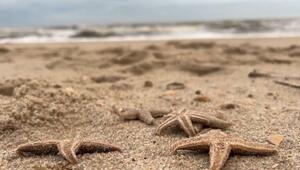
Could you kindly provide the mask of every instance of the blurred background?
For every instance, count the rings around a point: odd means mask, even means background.
[[[75,41],[111,41],[134,40],[144,40],[212,38],[269,37],[296,36],[300,35],[300,1],[294,0],[182,0],[153,0],[149,1],[135,0],[53,0],[49,1],[33,0],[10,0],[8,1],[0,1],[0,43],[62,42]]]

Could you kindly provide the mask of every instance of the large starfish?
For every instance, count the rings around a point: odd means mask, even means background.
[[[121,152],[121,149],[118,147],[113,145],[100,142],[87,141],[69,140],[50,140],[46,141],[43,141],[28,143],[20,145],[17,149],[17,153],[22,155],[26,153],[37,154],[35,155],[50,154],[60,154],[69,162],[73,164],[77,163],[78,161],[76,154],[90,153],[95,152],[102,152],[117,151]]]
[[[167,119],[161,124],[156,128],[156,134],[161,134],[162,131],[167,128],[175,125],[179,125],[188,135],[190,137],[195,135],[201,130],[202,126],[207,126],[215,128],[222,128],[220,129],[226,128],[232,125],[232,124],[222,119],[212,116],[201,113],[200,112],[183,109],[178,112],[174,112],[174,111],[167,115],[166,114]],[[198,123],[198,128],[192,123]],[[202,125],[199,127],[199,124]]]
[[[204,134],[191,138],[180,141],[173,145],[173,153],[176,153],[177,150],[186,150],[209,151],[210,159],[210,170],[219,170],[223,167],[229,156],[231,152],[235,153],[246,154],[252,154],[267,155],[275,153],[277,149],[273,145],[250,142],[244,140],[238,137],[233,136],[225,133],[220,130],[211,130]]]
[[[154,110],[156,109],[149,110],[141,108],[134,108],[126,107],[118,108],[114,106],[112,106],[112,108],[111,112],[116,114],[120,116],[122,119],[127,120],[136,120],[138,119],[144,122],[149,125],[153,124],[154,122],[154,118],[159,117],[161,117],[166,114],[170,112],[171,111],[163,110]]]

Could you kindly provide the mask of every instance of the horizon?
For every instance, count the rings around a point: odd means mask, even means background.
[[[40,2],[39,0],[29,0],[25,2],[20,0],[12,0],[10,1],[4,1],[0,2],[0,27],[43,27],[93,25],[137,24],[148,23],[175,23],[198,22],[230,20],[242,20],[294,18],[300,17],[300,2],[293,0],[267,0],[262,2],[257,0],[204,0],[200,2],[196,0],[168,0],[162,1],[154,0],[150,2],[142,2],[139,0],[132,0],[122,1],[118,0],[108,1],[84,0],[56,0]]]

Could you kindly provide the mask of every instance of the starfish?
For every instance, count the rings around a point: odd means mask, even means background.
[[[161,117],[166,114],[170,112],[171,111],[161,110],[154,110],[156,109],[149,110],[141,108],[133,108],[127,107],[117,108],[114,106],[112,106],[112,108],[111,112],[116,114],[120,116],[122,119],[127,120],[136,120],[138,119],[144,122],[149,125],[150,125],[154,123],[154,118],[159,117]]]
[[[95,152],[102,152],[117,151],[121,152],[121,149],[118,147],[110,144],[106,144],[101,142],[86,141],[70,140],[49,140],[47,141],[43,141],[27,143],[18,146],[16,150],[18,154],[23,155],[27,153],[36,154],[36,155],[49,154],[58,154],[58,153],[64,157],[67,161],[73,164],[79,163],[78,162],[78,158],[77,160],[76,154],[90,153]]]
[[[186,150],[209,151],[210,159],[210,170],[220,170],[224,165],[230,154],[230,152],[244,154],[250,154],[269,155],[277,152],[275,147],[273,145],[250,142],[244,140],[238,137],[226,134],[220,130],[212,130],[208,132],[199,136],[183,140],[173,145],[173,153],[175,153],[179,150]]]
[[[162,131],[167,128],[171,126],[178,125],[187,133],[189,137],[196,135],[202,128],[202,126],[207,126],[215,128],[226,128],[232,125],[232,124],[220,118],[215,117],[204,114],[196,111],[192,111],[184,109],[183,109],[178,112],[171,112],[170,114],[166,115],[167,119],[161,124],[156,128],[156,134],[161,134]],[[200,124],[200,127],[199,124],[197,129],[193,123],[194,122]]]

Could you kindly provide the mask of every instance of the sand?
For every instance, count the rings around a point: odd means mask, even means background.
[[[20,170],[25,169],[41,170],[52,169],[205,169],[209,168],[209,154],[193,152],[185,152],[175,155],[170,154],[171,145],[177,141],[187,137],[180,129],[167,131],[161,136],[154,135],[155,126],[147,125],[140,121],[124,121],[109,111],[112,105],[123,106],[141,106],[154,109],[169,109],[171,105],[208,112],[212,109],[220,111],[226,119],[235,124],[225,132],[237,135],[251,141],[266,143],[268,138],[273,135],[283,135],[284,139],[278,148],[278,154],[271,156],[248,156],[232,155],[225,165],[224,170],[247,169],[300,169],[300,112],[299,105],[300,89],[275,83],[278,80],[300,85],[299,75],[300,61],[300,38],[283,38],[281,39],[238,39],[190,41],[171,41],[100,43],[36,44],[0,45],[0,169]],[[60,139],[68,139],[76,137],[87,140],[96,140],[116,144],[122,148],[124,152],[97,153],[78,155],[79,161],[77,165],[68,164],[61,156],[53,155],[23,157],[16,154],[15,149],[20,144],[39,140]],[[264,76],[248,76],[254,70]],[[162,122],[164,118],[157,118],[156,124]]]

